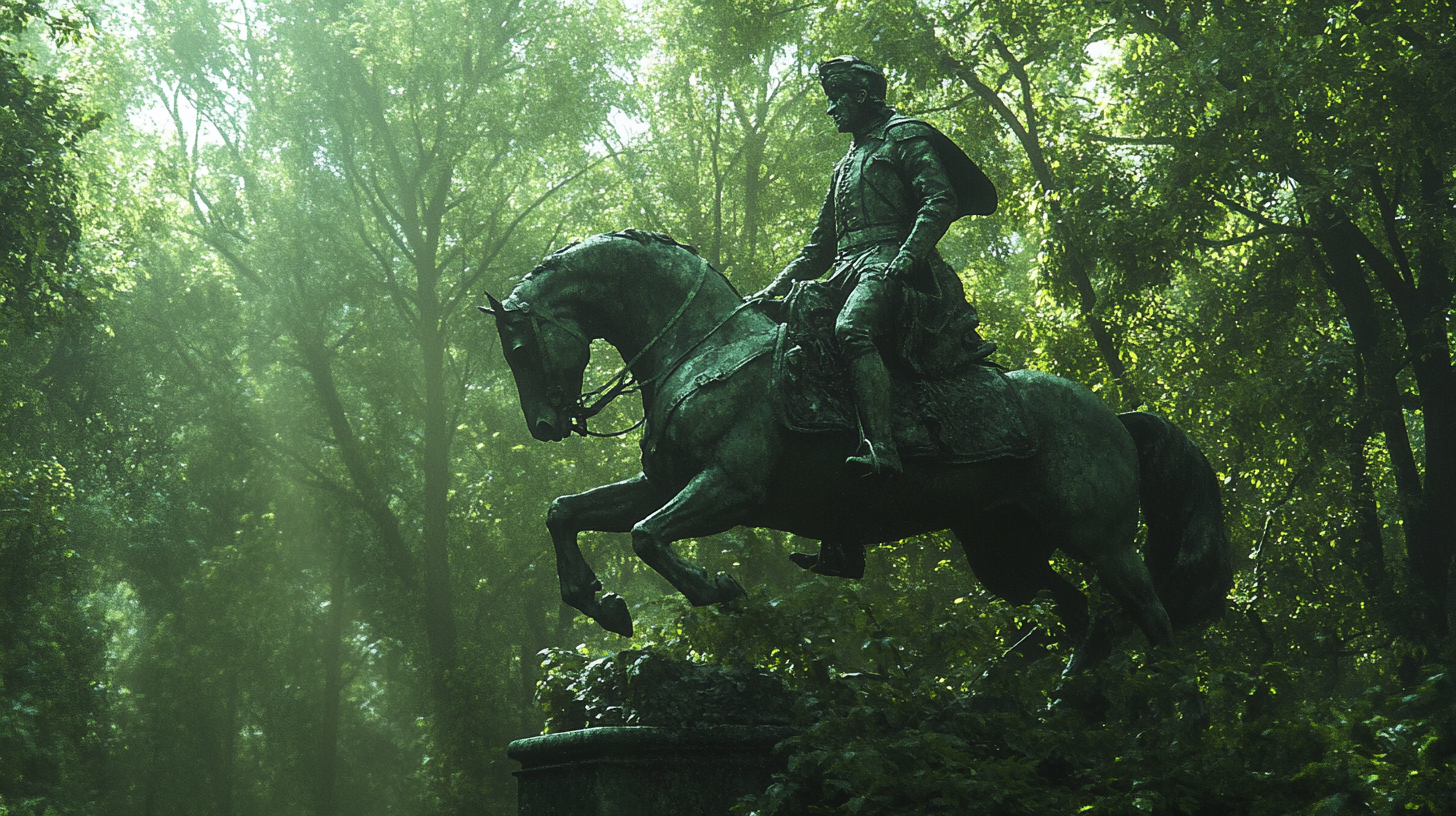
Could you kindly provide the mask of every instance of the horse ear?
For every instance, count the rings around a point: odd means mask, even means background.
[[[504,309],[501,303],[493,296],[487,292],[486,297],[490,306],[477,306],[479,310],[487,314],[498,317]]]

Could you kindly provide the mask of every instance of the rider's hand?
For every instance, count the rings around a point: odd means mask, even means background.
[[[776,299],[785,295],[792,286],[792,281],[787,279],[777,278],[762,290],[744,299],[750,301]]]
[[[901,250],[887,267],[888,274],[893,279],[903,279],[909,274],[914,265],[914,259],[907,253]]]

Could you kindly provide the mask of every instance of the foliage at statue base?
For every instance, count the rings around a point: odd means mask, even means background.
[[[801,732],[778,747],[788,767],[763,794],[745,799],[737,809],[744,814],[1163,814],[1170,816],[1313,814],[1456,814],[1456,679],[1436,664],[1417,669],[1372,661],[1336,684],[1322,667],[1272,661],[1242,617],[1233,615],[1202,637],[1187,635],[1179,650],[1148,654],[1140,637],[1127,638],[1106,664],[1078,678],[1060,677],[1067,650],[1055,644],[1056,617],[1040,604],[1020,609],[974,595],[937,609],[931,596],[887,599],[865,585],[813,578],[779,598],[750,597],[729,607],[693,609],[669,600],[645,604],[633,612],[643,624],[635,645],[652,648],[650,660],[637,651],[591,660],[591,648],[549,652],[539,697],[555,730],[568,722],[614,724],[652,713],[625,703],[634,695],[631,678],[655,661],[718,666],[729,672],[768,671],[797,694],[792,722]],[[1016,632],[1039,626],[1049,644],[1027,656],[1002,654]]]
[[[1374,687],[1349,708],[1279,700],[1279,666],[1268,666],[1262,680],[1239,672],[1206,676],[1176,659],[1136,667],[1125,657],[1063,687],[1061,703],[1049,707],[1036,685],[1056,678],[1046,669],[989,676],[974,694],[949,703],[908,696],[891,681],[859,681],[861,704],[832,710],[780,749],[790,752],[788,773],[745,811],[766,814],[830,813],[1101,814],[1283,814],[1452,813],[1456,802],[1456,774],[1450,766],[1456,685],[1447,674],[1437,674],[1409,695]]]
[[[794,698],[781,680],[770,673],[742,666],[726,667],[690,662],[649,650],[629,650],[592,660],[577,651],[547,650],[546,676],[538,688],[538,697],[548,714],[546,730],[551,733],[606,726],[647,726],[678,728],[719,725],[790,725]]]

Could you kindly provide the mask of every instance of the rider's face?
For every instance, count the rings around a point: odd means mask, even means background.
[[[839,132],[857,133],[866,122],[870,107],[866,104],[867,91],[861,88],[838,91],[830,95],[827,113],[834,120]]]

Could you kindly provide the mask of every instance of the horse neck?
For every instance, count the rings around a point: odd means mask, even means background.
[[[582,322],[591,335],[610,342],[631,366],[633,375],[644,381],[661,375],[731,313],[741,301],[715,272],[700,259],[676,248],[655,245],[644,247],[622,246],[610,262],[589,264],[591,285],[582,288],[581,314],[592,316]]]

